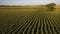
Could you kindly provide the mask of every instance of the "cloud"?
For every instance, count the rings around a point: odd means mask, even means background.
[[[60,4],[60,0],[0,0],[0,6],[1,4],[4,5],[40,5],[38,4],[42,5],[44,4],[53,3]]]

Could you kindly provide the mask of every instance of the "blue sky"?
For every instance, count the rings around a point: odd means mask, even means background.
[[[52,3],[60,4],[60,0],[0,0],[0,5],[42,5]]]

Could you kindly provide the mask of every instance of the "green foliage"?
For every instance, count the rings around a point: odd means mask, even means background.
[[[56,4],[54,3],[49,3],[51,4],[47,4],[46,7],[51,11],[55,10],[55,8]]]

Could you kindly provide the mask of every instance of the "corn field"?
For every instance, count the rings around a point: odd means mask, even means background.
[[[54,12],[43,11],[35,9],[27,9],[13,8],[0,8],[0,34],[60,34],[60,16],[59,12],[58,12],[52,11]],[[56,11],[58,11],[57,9]]]

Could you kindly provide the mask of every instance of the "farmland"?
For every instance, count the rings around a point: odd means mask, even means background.
[[[39,8],[34,7],[36,8],[32,7],[0,7],[0,34],[60,34],[60,11],[59,13],[60,9],[60,8],[56,8],[56,10],[52,11],[45,11],[42,7],[42,9],[38,7]]]

